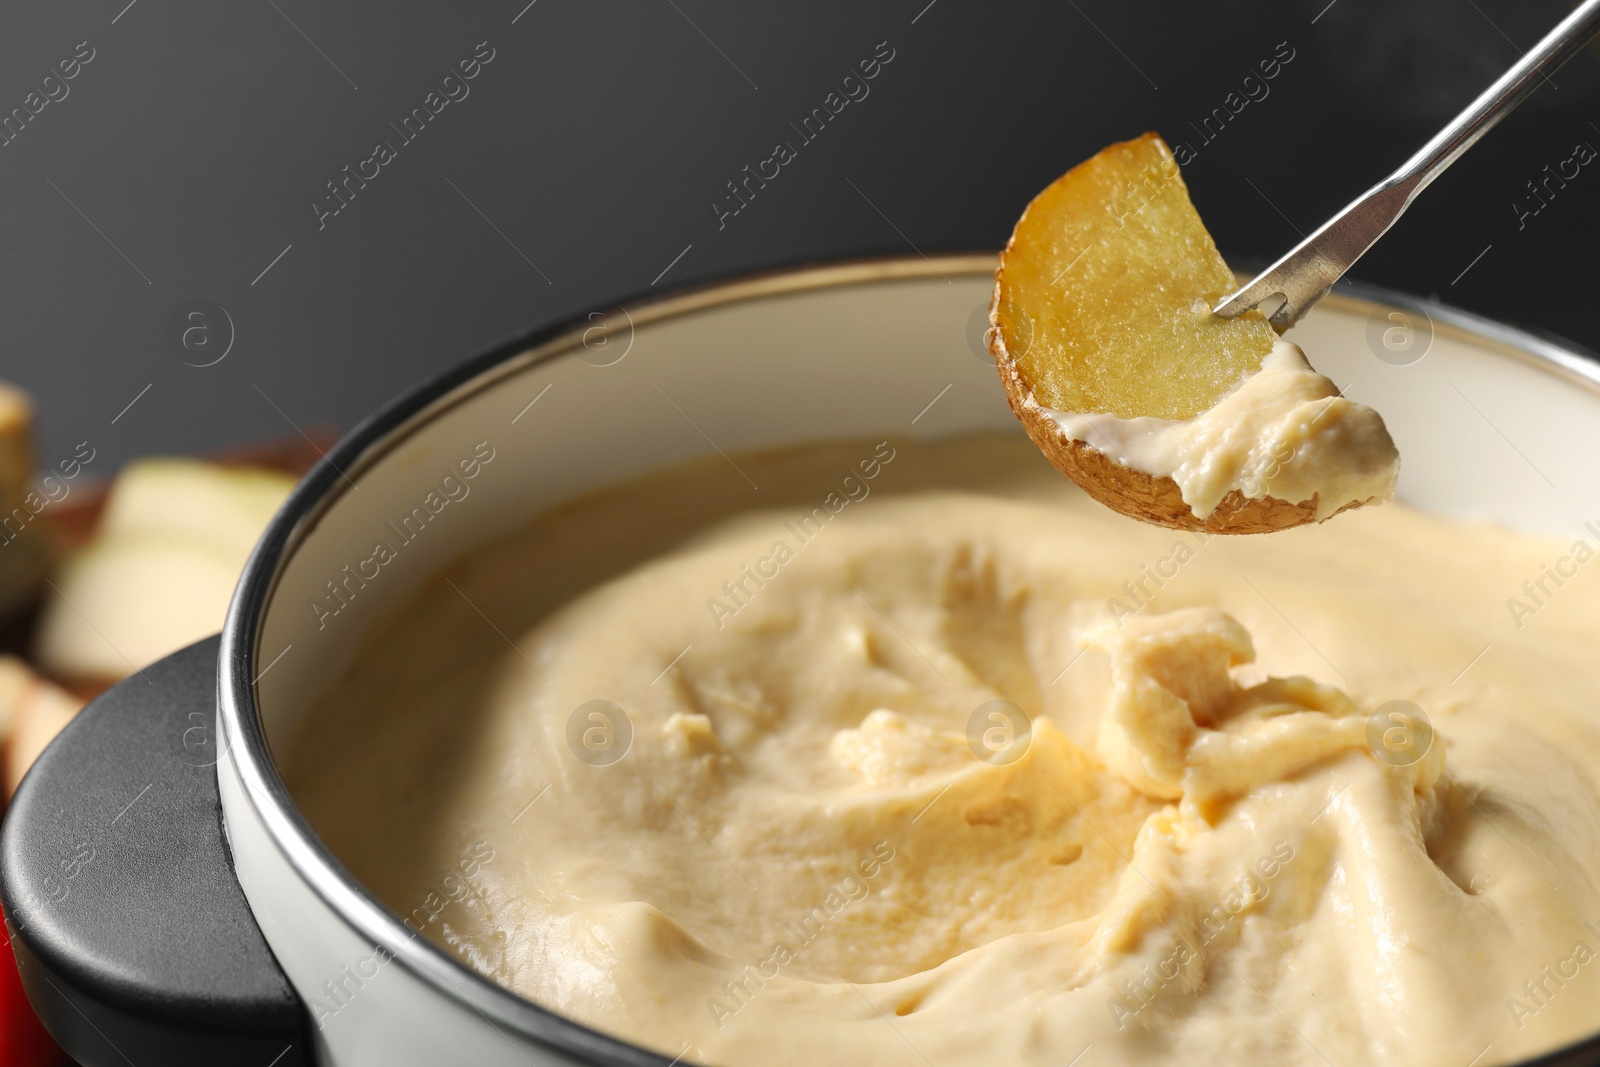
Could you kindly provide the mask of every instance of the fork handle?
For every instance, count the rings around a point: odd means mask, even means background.
[[[1267,317],[1280,334],[1297,321],[1396,221],[1416,196],[1600,31],[1600,0],[1585,0],[1391,175],[1364,193],[1261,274],[1218,304],[1214,310],[1218,316],[1233,317],[1275,296],[1282,296],[1285,302]]]
[[[1395,171],[1388,181],[1396,184],[1414,177],[1418,180],[1410,195],[1411,199],[1425,187],[1588,43],[1600,29],[1600,0],[1585,0],[1450,122]]]

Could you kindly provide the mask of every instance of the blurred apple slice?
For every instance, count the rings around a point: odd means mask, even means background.
[[[107,539],[130,534],[175,534],[248,553],[294,483],[294,478],[280,472],[258,468],[227,466],[186,458],[153,457],[134,461],[121,472],[108,496],[96,534]]]
[[[219,629],[229,599],[248,551],[229,551],[209,540],[172,533],[166,536],[140,533],[98,538],[68,562],[57,575],[36,635],[36,658],[50,673],[71,680],[108,681],[119,679]]]
[[[45,530],[34,523],[35,513],[26,503],[34,475],[35,460],[32,436],[33,411],[30,399],[22,391],[0,382],[0,620],[11,615],[30,602],[40,583],[50,555],[50,543]],[[35,501],[34,508],[43,506]]]
[[[83,707],[83,701],[36,674],[22,660],[9,656],[0,656],[0,732],[4,737],[3,775],[5,796],[8,803],[27,771],[51,741]]]
[[[266,524],[295,482],[291,476],[272,471],[222,466],[195,460],[159,458],[138,461],[125,468],[114,484],[94,538],[59,571],[48,595],[35,639],[36,660],[51,674],[74,683],[109,684],[219,629],[239,573]]]
[[[4,505],[7,511],[21,501],[33,476],[34,460],[31,435],[32,421],[32,406],[26,394],[11,386],[0,382],[0,505]]]

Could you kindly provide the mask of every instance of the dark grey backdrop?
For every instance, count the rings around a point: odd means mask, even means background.
[[[998,247],[1023,203],[1046,182],[1106,143],[1153,128],[1198,150],[1185,176],[1220,245],[1236,264],[1269,259],[1400,160],[1571,7],[1567,0],[1245,0],[1211,4],[1150,0],[989,1],[486,0],[328,3],[317,0],[67,0],[7,6],[0,15],[0,116],[21,108],[0,151],[0,373],[38,394],[46,460],[90,439],[103,472],[141,451],[202,450],[320,423],[347,427],[392,394],[513,331],[636,293],[757,266],[858,253]],[[1593,250],[1600,204],[1600,166],[1585,165],[1535,213],[1527,187],[1585,143],[1600,147],[1600,58],[1587,53],[1436,184],[1356,274],[1600,347]],[[195,299],[224,308],[235,334],[226,358],[208,368],[187,365],[168,341],[168,319]],[[791,129],[884,41],[894,57],[809,145]],[[798,155],[740,213],[720,223],[713,203],[780,141],[798,144]],[[494,55],[409,144],[393,128],[475,50]],[[319,221],[312,204],[386,139],[397,152],[337,215]],[[1205,115],[1255,94],[1208,142],[1197,128]],[[1244,79],[1285,48],[1293,57],[1269,83]],[[227,326],[189,335],[218,351]]]

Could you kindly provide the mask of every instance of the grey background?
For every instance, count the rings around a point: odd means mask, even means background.
[[[1568,9],[1568,0],[1242,0],[1211,4],[1118,0],[1001,4],[959,0],[748,2],[715,0],[516,0],[331,4],[302,0],[72,0],[7,7],[0,15],[0,113],[8,113],[84,40],[96,56],[0,153],[0,374],[37,394],[46,462],[91,440],[100,474],[139,452],[204,450],[319,425],[348,428],[385,399],[512,332],[634,295],[754,267],[858,254],[998,247],[1031,194],[1104,144],[1150,129],[1199,145],[1192,128],[1284,41],[1296,56],[1185,170],[1193,194],[1225,254],[1238,266],[1269,260],[1401,160]],[[1580,140],[1600,148],[1600,57],[1582,56],[1435,185],[1357,270],[1357,276],[1600,346],[1592,251],[1600,205],[1600,164],[1588,167],[1519,230],[1514,201]],[[883,41],[896,57],[794,162],[720,229],[712,205],[746,164],[754,165]],[[323,229],[310,206],[347,164],[354,166],[465,57],[486,40],[496,58]],[[177,359],[165,336],[173,309],[198,298],[223,306],[237,333],[225,360],[201,369]]]

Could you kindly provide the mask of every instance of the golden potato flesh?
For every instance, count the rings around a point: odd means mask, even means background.
[[[1171,151],[1154,133],[1109,147],[1062,176],[1037,196],[1019,219],[998,270],[995,315],[997,338],[1040,404],[1062,411],[1185,419],[1199,415],[1260,366],[1277,336],[1257,311],[1232,320],[1215,317],[1210,309],[1234,287],[1234,277],[1196,213]]]

